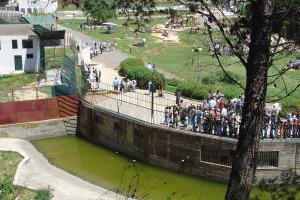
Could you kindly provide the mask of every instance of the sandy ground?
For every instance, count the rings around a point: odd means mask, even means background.
[[[53,189],[54,196],[53,200],[122,200],[127,198],[105,189],[94,185],[68,173],[50,164],[46,158],[42,154],[38,152],[32,144],[28,141],[19,139],[9,138],[0,138],[0,151],[12,151],[20,153],[24,158],[18,166],[14,180],[14,184],[26,187],[32,189],[36,189],[45,188],[49,186]]]
[[[34,100],[38,98],[38,99],[42,99],[49,98],[49,97],[50,96],[45,93],[38,91],[38,95],[35,88],[26,88],[19,90],[15,90],[13,96],[14,94],[14,100],[17,101]],[[12,93],[8,93],[8,96],[11,100],[12,96]]]
[[[180,40],[177,34],[175,33],[177,32],[174,32],[168,31],[168,37],[166,37],[162,36],[162,33],[151,33],[152,36],[156,38],[157,38],[156,41],[156,42],[160,43],[167,42],[179,43],[180,41]]]

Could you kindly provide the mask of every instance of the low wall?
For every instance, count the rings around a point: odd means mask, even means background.
[[[66,129],[64,123],[64,121],[68,118],[62,118],[60,119],[49,120],[41,121],[24,123],[5,125],[1,125],[0,128],[0,137],[4,137],[17,138],[29,140],[41,139],[55,137],[66,135],[67,135]]]
[[[9,102],[4,103],[0,103],[0,125],[6,124],[21,123],[33,121],[38,121],[57,118],[60,118],[58,106],[56,98],[51,98],[49,99],[31,100],[27,101]]]
[[[148,123],[102,108],[92,106],[85,102],[81,102],[78,115],[79,125],[79,130],[78,135],[86,138],[95,143],[103,145],[126,154],[142,161],[158,166],[175,170],[184,173],[212,178],[214,180],[227,181],[231,170],[231,159],[236,146],[236,140],[228,138],[221,138],[217,136],[181,131],[174,129]],[[300,139],[293,140],[279,140],[261,141],[259,148],[258,168],[256,175],[258,180],[264,177],[269,178],[279,176],[283,170],[294,169],[300,174]]]
[[[0,103],[0,125],[31,122],[47,120],[51,119],[55,119],[64,117],[75,116],[77,115],[78,105],[78,95],[76,94],[74,95],[69,95],[59,96],[52,98],[35,100],[21,101]]]

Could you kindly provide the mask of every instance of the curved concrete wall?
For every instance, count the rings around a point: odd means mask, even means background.
[[[79,127],[78,135],[86,138],[95,143],[106,146],[114,150],[119,151],[142,161],[158,166],[175,170],[184,173],[211,178],[215,180],[227,181],[231,170],[231,156],[236,147],[236,140],[228,138],[221,138],[217,136],[181,131],[157,125],[146,123],[137,119],[133,118],[101,108],[92,106],[85,102],[81,102],[79,109],[78,121]],[[259,160],[260,166],[258,167],[256,175],[258,180],[264,177],[269,178],[279,176],[283,170],[293,169],[300,173],[300,139],[294,140],[277,140],[261,141],[259,149]]]

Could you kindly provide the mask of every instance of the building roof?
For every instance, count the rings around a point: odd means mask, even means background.
[[[0,24],[0,36],[9,36],[26,35],[36,35],[36,33],[32,30],[32,26],[29,24]]]
[[[33,25],[36,25],[47,26],[56,24],[56,22],[54,18],[50,15],[45,15],[47,16],[27,16],[23,17],[27,22]]]

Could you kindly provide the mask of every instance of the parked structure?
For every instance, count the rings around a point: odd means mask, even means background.
[[[0,4],[0,7],[4,8],[7,10],[15,10],[20,12],[24,14],[39,13],[50,14],[55,13],[58,7],[58,3],[57,0],[6,0]]]
[[[28,24],[17,24],[19,25],[11,24],[2,24],[0,27],[0,73],[3,74],[15,73],[26,72],[38,72],[40,65],[40,40],[38,35],[32,30],[32,26]]]

